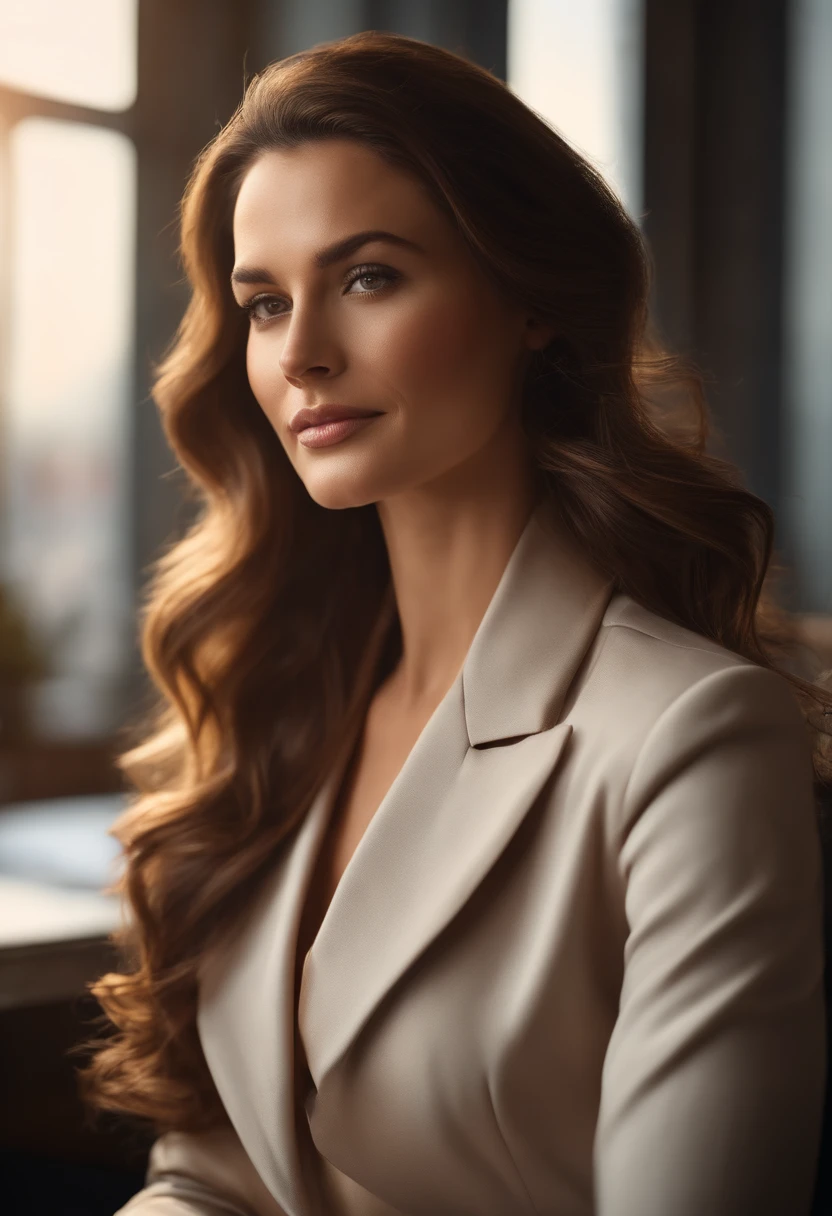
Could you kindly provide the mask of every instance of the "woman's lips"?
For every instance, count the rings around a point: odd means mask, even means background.
[[[344,419],[315,426],[308,426],[298,433],[298,442],[309,448],[317,448],[333,445],[362,429],[382,415],[376,415]]]

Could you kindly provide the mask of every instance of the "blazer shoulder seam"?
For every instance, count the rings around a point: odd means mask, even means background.
[[[680,649],[695,651],[703,653],[720,653],[730,660],[729,665],[755,665],[753,661],[706,637],[701,638],[703,643],[698,645],[692,642],[685,642],[665,636],[646,627],[633,622],[614,620],[607,622],[603,622],[603,627],[609,629],[618,628],[630,630],[652,638],[660,643]],[[674,628],[687,629],[683,626],[678,626],[673,622],[667,622]]]

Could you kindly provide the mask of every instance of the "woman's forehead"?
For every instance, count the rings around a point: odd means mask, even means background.
[[[447,237],[449,225],[418,180],[386,163],[369,149],[347,141],[328,141],[290,149],[270,150],[260,155],[243,177],[234,208],[233,225],[236,261],[260,264],[265,255],[276,256],[278,243],[286,259],[300,256],[314,265],[324,259],[328,247],[361,232],[380,231],[402,238],[398,253],[425,253]]]

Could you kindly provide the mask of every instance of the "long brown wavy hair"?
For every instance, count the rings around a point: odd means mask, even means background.
[[[323,139],[357,139],[393,166],[417,174],[496,286],[532,313],[556,322],[557,339],[530,358],[521,413],[542,493],[551,495],[591,558],[640,604],[788,678],[806,715],[818,786],[832,778],[832,696],[825,672],[799,673],[798,633],[771,593],[774,522],[770,507],[745,488],[736,466],[705,451],[711,426],[697,369],[662,350],[648,323],[651,262],[640,232],[598,172],[496,76],[458,55],[413,38],[368,31],[285,58],[252,79],[236,113],[198,158],[183,198],[180,249],[193,294],[174,340],[157,370],[153,397],[197,508],[193,524],[155,561],[142,606],[141,653],[160,698],[116,763],[136,793],[112,831],[123,847],[125,871],[113,890],[125,898],[131,921],[113,937],[125,966],[88,986],[103,1008],[107,1034],[84,1045],[93,1054],[78,1074],[83,1100],[97,1111],[121,1111],[164,1130],[202,1130],[228,1122],[200,1046],[195,1023],[199,961],[241,915],[305,814],[326,775],[353,745],[374,690],[399,657],[401,641],[384,538],[374,504],[337,511],[320,508],[308,494],[250,390],[245,367],[247,324],[231,293],[233,207],[242,178],[261,152]]]

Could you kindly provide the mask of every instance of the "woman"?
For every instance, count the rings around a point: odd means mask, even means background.
[[[493,75],[444,50],[406,37],[366,33],[278,62],[251,83],[240,109],[199,160],[183,201],[182,250],[194,296],[154,388],[171,443],[203,503],[192,529],[159,560],[143,626],[144,659],[164,698],[154,726],[120,761],[139,794],[119,824],[132,922],[121,938],[132,965],[92,987],[118,1032],[104,1039],[82,1078],[91,1102],[150,1120],[157,1134],[144,1189],[121,1210],[131,1216],[378,1214],[477,1216],[787,1216],[808,1211],[816,1169],[825,1075],[821,862],[812,784],[831,775],[822,710],[832,708],[830,691],[773,664],[789,638],[761,594],[772,548],[772,512],[676,418],[658,419],[677,386],[697,388],[646,339],[647,257],[637,230],[598,175]]]

